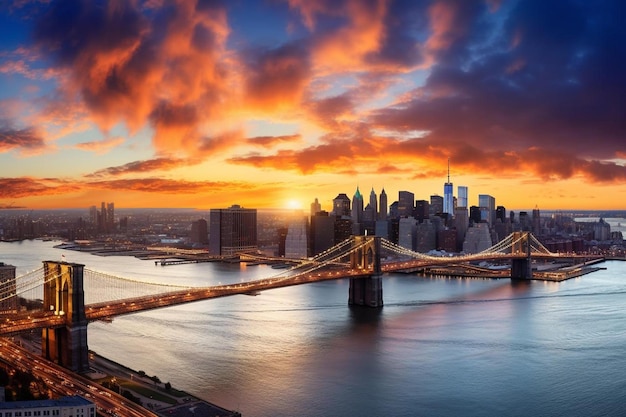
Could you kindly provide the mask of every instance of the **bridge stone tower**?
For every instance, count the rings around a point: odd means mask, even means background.
[[[84,265],[64,262],[44,261],[44,290],[43,299],[44,309],[53,311],[55,315],[61,315],[66,317],[65,326],[60,328],[48,328],[42,330],[42,356],[75,372],[84,372],[89,370],[87,337],[87,321],[85,313],[83,278]]]
[[[532,279],[531,251],[530,236],[531,236],[529,232],[513,232],[512,239],[514,243],[511,248],[513,255],[527,255],[524,257],[516,258],[512,258],[511,263],[511,279]]]
[[[381,238],[376,236],[353,236],[353,247],[358,247],[360,248],[352,252],[350,257],[352,269],[359,269],[369,273],[368,277],[350,279],[349,294],[349,305],[355,305],[373,307],[383,307],[382,286],[382,275],[380,258]]]

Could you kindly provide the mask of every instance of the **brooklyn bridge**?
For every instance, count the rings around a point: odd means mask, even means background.
[[[383,281],[386,273],[419,271],[424,269],[460,265],[470,268],[482,261],[508,265],[506,274],[513,279],[533,279],[533,264],[542,261],[568,261],[572,265],[569,272],[579,270],[589,262],[602,259],[579,255],[551,253],[529,232],[515,232],[491,248],[475,254],[452,256],[435,256],[414,252],[376,236],[354,236],[312,258],[299,260],[290,267],[265,278],[233,284],[202,287],[192,287],[151,283],[89,270],[85,265],[65,262],[44,261],[41,268],[16,278],[14,286],[5,286],[0,301],[17,300],[29,300],[38,307],[27,311],[12,312],[0,317],[0,337],[41,329],[42,333],[42,356],[73,371],[82,372],[88,370],[87,326],[90,321],[110,320],[117,316],[196,301],[242,294],[253,294],[270,289],[323,281],[343,279],[350,279],[348,304],[378,308],[383,306]],[[263,257],[242,254],[242,260],[264,261]]]

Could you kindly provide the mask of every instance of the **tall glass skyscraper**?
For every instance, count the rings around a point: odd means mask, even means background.
[[[463,207],[468,208],[468,187],[466,186],[458,186],[458,188],[457,207]]]
[[[450,181],[450,169],[449,158],[448,160],[448,172],[447,181],[444,185],[444,191],[443,208],[442,212],[447,213],[450,217],[454,216],[453,185]]]
[[[495,214],[496,216],[495,209],[496,209],[495,202],[495,198],[490,195],[484,194],[479,194],[479,206],[481,209],[481,219],[487,222],[491,225],[495,224]]]

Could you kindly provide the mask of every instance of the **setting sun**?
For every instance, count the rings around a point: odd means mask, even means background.
[[[301,202],[297,200],[292,199],[287,201],[286,205],[288,209],[292,209],[294,210],[303,208],[303,206]]]

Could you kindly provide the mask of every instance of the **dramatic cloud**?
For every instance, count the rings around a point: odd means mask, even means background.
[[[26,154],[35,153],[45,148],[45,143],[39,132],[38,132],[33,128],[18,129],[11,127],[10,123],[6,122],[0,121],[0,153],[16,149]]]
[[[8,199],[15,198],[20,198],[36,196],[45,196],[63,194],[69,192],[76,191],[79,187],[69,184],[64,181],[56,179],[39,179],[27,177],[20,177],[18,178],[0,178],[0,198]]]
[[[202,192],[218,192],[222,190],[230,190],[234,188],[242,190],[253,188],[252,184],[240,182],[222,182],[200,181],[189,181],[154,178],[143,178],[141,179],[124,179],[104,181],[87,182],[86,185],[97,188],[111,190],[119,190],[138,191],[152,193],[179,194],[192,194]]]
[[[155,130],[154,143],[158,151],[194,152],[195,140],[203,136],[199,131],[200,123],[219,113],[217,105],[226,88],[223,74],[224,44],[228,31],[225,12],[222,8],[202,7],[190,1],[175,1],[146,13],[134,2],[115,2],[105,3],[77,0],[55,1],[37,21],[34,37],[40,50],[49,50],[58,68],[70,75],[60,86],[64,96],[80,100],[90,112],[91,117],[105,129],[109,129],[116,123],[123,121],[134,131],[150,123]]]
[[[113,137],[102,140],[86,142],[80,143],[76,145],[77,148],[82,150],[94,152],[100,154],[108,152],[111,149],[123,143],[125,138],[119,137]]]
[[[248,61],[245,72],[246,86],[246,100],[258,111],[284,111],[299,105],[310,76],[310,70],[308,62],[307,50],[296,44],[289,44],[278,48],[262,52]]]
[[[142,173],[156,171],[165,171],[184,166],[196,165],[199,161],[195,160],[168,158],[156,158],[151,160],[137,161],[132,162],[116,167],[111,167],[101,170],[95,172],[86,176],[87,178],[96,177],[103,177],[118,176],[128,174]]]
[[[274,136],[259,136],[246,139],[248,144],[249,143],[267,148],[270,148],[282,143],[294,143],[301,142],[302,138],[299,134],[294,135]]]

